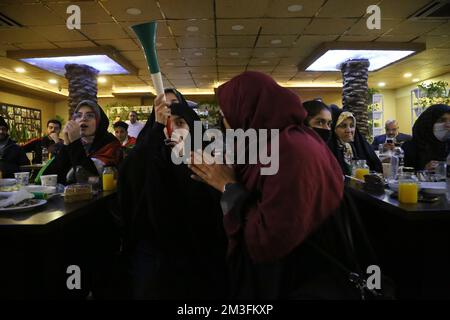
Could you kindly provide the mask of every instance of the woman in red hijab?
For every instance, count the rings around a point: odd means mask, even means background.
[[[257,285],[257,298],[278,298],[290,295],[299,279],[298,273],[302,268],[296,263],[304,258],[299,253],[300,245],[322,225],[338,208],[342,200],[344,184],[342,170],[324,142],[313,130],[303,124],[307,114],[298,96],[291,91],[280,86],[269,76],[256,72],[244,72],[218,88],[218,101],[224,116],[224,123],[226,127],[234,129],[279,129],[279,171],[273,175],[260,175],[260,169],[265,166],[259,163],[236,165],[232,168],[218,164],[190,164],[196,179],[200,178],[223,193],[221,202],[224,213],[224,224],[229,240],[229,258],[233,258],[243,248],[248,255],[252,264],[259,267],[251,272],[253,291]],[[237,288],[235,283],[234,297],[255,298],[255,293],[244,292],[245,288]],[[246,277],[241,265],[234,278]],[[310,266],[307,272],[312,272],[318,266]]]

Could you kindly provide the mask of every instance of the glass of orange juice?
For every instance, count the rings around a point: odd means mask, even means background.
[[[404,172],[400,175],[399,179],[398,196],[399,202],[407,204],[414,204],[418,202],[418,198],[419,184],[418,180],[413,172]]]

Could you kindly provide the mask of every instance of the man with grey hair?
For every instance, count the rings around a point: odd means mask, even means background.
[[[380,135],[375,137],[372,143],[373,148],[376,150],[378,149],[380,144],[384,144],[385,148],[392,149],[396,146],[400,146],[403,142],[413,139],[410,135],[404,134],[399,132],[399,126],[397,120],[387,120],[385,123],[385,130],[386,134]]]

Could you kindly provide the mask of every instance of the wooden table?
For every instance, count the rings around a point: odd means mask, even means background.
[[[107,293],[108,271],[111,267],[114,254],[119,248],[119,239],[110,209],[114,206],[116,196],[114,192],[105,192],[91,200],[74,203],[64,203],[63,197],[50,198],[45,207],[30,212],[18,213],[0,213],[0,254],[2,258],[0,265],[0,297],[19,298],[85,298],[89,291],[94,291],[93,282],[97,287],[97,292]],[[81,268],[82,276],[82,290],[68,290],[66,284],[67,277],[66,268],[71,265],[77,265]]]
[[[420,299],[439,298],[450,299],[450,237],[450,206],[445,195],[441,196],[438,202],[430,203],[421,203],[410,205],[400,203],[389,195],[393,192],[386,190],[385,194],[377,195],[366,192],[363,187],[363,183],[347,179],[345,188],[352,196],[355,201],[370,238],[379,257],[382,271],[392,277],[398,286],[398,297],[406,299]]]

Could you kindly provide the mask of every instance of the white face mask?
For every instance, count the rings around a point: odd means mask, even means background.
[[[447,124],[443,123],[435,123],[433,127],[433,133],[434,135],[439,141],[444,142],[450,139],[450,131],[444,126]]]

